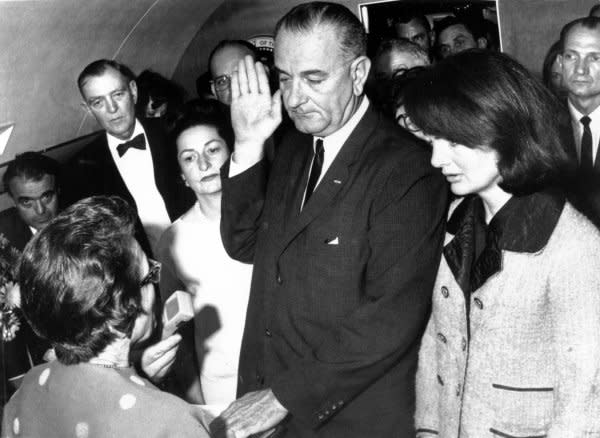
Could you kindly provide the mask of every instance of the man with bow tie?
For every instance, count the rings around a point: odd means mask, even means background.
[[[104,131],[72,159],[67,167],[68,171],[66,183],[67,200],[73,202],[92,195],[117,195],[129,201],[137,210],[136,238],[146,253],[151,256],[163,231],[190,206],[185,203],[184,186],[176,184],[180,181],[175,154],[170,154],[167,134],[158,120],[137,120],[135,116],[135,104],[137,100],[137,88],[134,76],[130,69],[116,61],[101,59],[86,66],[78,77],[78,86],[82,96],[84,108],[92,114]],[[133,361],[139,364],[142,371],[156,383],[160,382],[173,364],[181,339],[180,334],[175,334],[150,346],[140,345],[133,351]]]
[[[71,163],[70,199],[74,201],[90,195],[120,195],[136,207],[141,225],[138,229],[138,238],[146,251],[152,253],[162,233],[185,209],[183,186],[177,184],[179,180],[176,162],[169,152],[167,136],[159,122],[147,120],[141,122],[135,118],[135,105],[138,94],[134,75],[127,67],[115,61],[102,59],[91,63],[79,75],[78,84],[83,100],[83,105],[95,118],[105,132],[75,156]]]

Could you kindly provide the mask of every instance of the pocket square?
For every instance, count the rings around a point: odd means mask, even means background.
[[[326,239],[325,242],[326,244],[331,245],[339,245],[339,237],[335,236],[337,237],[330,239]]]

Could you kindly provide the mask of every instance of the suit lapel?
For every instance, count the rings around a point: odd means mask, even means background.
[[[369,107],[366,113],[346,141],[313,193],[308,203],[299,211],[308,176],[312,155],[312,142],[310,146],[308,155],[304,161],[304,168],[301,173],[302,177],[300,181],[304,184],[299,184],[293,189],[294,193],[292,206],[286,217],[290,221],[288,226],[284,226],[284,236],[282,240],[281,252],[285,249],[291,241],[328,207],[332,204],[334,199],[350,178],[352,165],[360,156],[378,120],[378,115]],[[294,207],[298,213],[294,215]],[[313,142],[310,136],[308,141]]]

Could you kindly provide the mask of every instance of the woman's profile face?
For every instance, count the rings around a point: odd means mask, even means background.
[[[216,127],[205,125],[198,125],[189,128],[182,132],[177,139],[177,147],[178,161],[184,181],[194,192],[198,196],[219,193],[221,189],[220,169],[229,157],[230,153],[228,146],[225,141],[218,133]]]
[[[452,192],[459,196],[471,194],[483,195],[497,188],[501,178],[497,165],[498,157],[496,151],[485,147],[472,148],[441,138],[428,136],[427,140],[432,146],[431,165],[440,169],[450,185]]]

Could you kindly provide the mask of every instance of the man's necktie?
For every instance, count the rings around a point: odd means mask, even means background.
[[[132,139],[117,146],[117,151],[120,158],[126,153],[128,149],[133,147],[137,149],[144,150],[146,147],[144,134],[140,134]]]
[[[583,126],[583,134],[581,140],[581,154],[580,167],[583,172],[591,173],[594,167],[593,160],[593,147],[591,130],[589,124],[590,126],[591,119],[587,116],[585,116],[580,119],[580,121]]]
[[[313,192],[318,181],[322,170],[324,153],[323,140],[317,138],[315,146],[315,151],[310,173],[306,189],[305,199],[304,203],[305,206]]]

